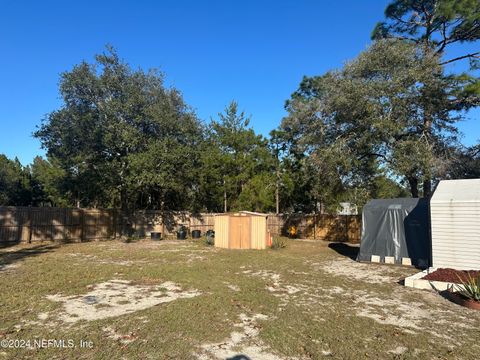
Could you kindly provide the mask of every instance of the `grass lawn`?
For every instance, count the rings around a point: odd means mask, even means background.
[[[286,249],[258,251],[221,250],[193,241],[143,241],[127,243],[115,241],[60,245],[48,244],[0,248],[0,340],[17,340],[9,343],[25,347],[30,340],[30,348],[0,348],[0,358],[81,359],[227,359],[246,359],[242,354],[252,359],[315,359],[322,358],[351,359],[363,358],[384,359],[477,359],[480,352],[480,313],[460,307],[431,292],[405,288],[398,281],[414,273],[415,269],[384,265],[362,264],[353,261],[356,247],[318,242],[289,242]],[[59,348],[59,340],[64,340],[64,348]],[[88,344],[80,348],[81,340]]]

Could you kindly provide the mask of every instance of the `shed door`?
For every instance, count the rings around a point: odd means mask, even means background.
[[[230,248],[235,249],[250,249],[250,218],[242,216],[232,216],[230,219],[230,237],[229,235],[230,243]]]

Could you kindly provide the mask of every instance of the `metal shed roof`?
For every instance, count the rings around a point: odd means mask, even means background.
[[[458,180],[442,180],[438,185],[431,199],[430,203],[471,202],[480,202],[480,179],[462,179]]]
[[[235,215],[237,215],[238,217],[239,214],[253,216],[258,216],[267,217],[270,215],[263,213],[248,211],[238,211],[236,212],[221,213],[214,215],[216,216]]]

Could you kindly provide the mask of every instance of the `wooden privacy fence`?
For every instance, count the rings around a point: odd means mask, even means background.
[[[279,235],[288,235],[288,231],[290,227],[294,227],[298,238],[343,242],[359,243],[361,236],[361,216],[357,215],[340,215],[318,214],[284,214],[282,215],[273,215],[268,217],[267,222],[267,227],[272,234]]]
[[[55,208],[11,207],[0,207],[0,242],[34,242],[50,240],[51,241],[84,241],[110,238],[115,236],[116,232],[115,210]]]
[[[0,243],[10,243],[48,241],[59,241],[72,242],[114,238],[122,235],[143,237],[149,236],[152,231],[161,232],[164,237],[174,236],[180,226],[186,226],[190,231],[199,230],[203,233],[214,228],[214,219],[216,214],[192,214],[185,212],[167,212],[163,214],[159,211],[140,211],[127,215],[111,209],[36,208],[32,207],[0,207]],[[295,227],[299,238],[359,243],[360,239],[361,216],[331,215],[283,214],[284,215],[269,215],[267,222],[268,231],[274,235],[286,235],[290,225]]]
[[[121,225],[121,233],[134,235],[142,237],[147,236],[152,232],[160,232],[164,236],[175,236],[177,230],[182,226],[190,230],[200,230],[202,234],[208,230],[213,230],[215,215],[214,213],[194,214],[187,212],[163,212],[156,210],[145,210],[141,211],[137,211],[133,214],[127,215],[120,215],[118,220]]]

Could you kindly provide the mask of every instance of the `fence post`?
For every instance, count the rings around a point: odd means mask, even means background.
[[[67,241],[70,239],[67,239],[67,213],[68,209],[66,208],[64,208],[63,211],[63,233],[62,238],[63,236],[63,241]]]
[[[117,225],[117,213],[116,209],[114,209],[112,210],[112,214],[113,220],[112,218],[113,225],[112,223],[113,231],[113,239],[116,239]]]
[[[347,242],[349,242],[349,215],[345,215],[345,227],[346,235],[345,237]]]
[[[80,241],[83,242],[84,240],[84,211],[83,209],[79,209],[80,213]]]
[[[32,208],[29,208],[28,213],[28,243],[31,243],[32,239],[32,226],[33,228],[32,221]]]

